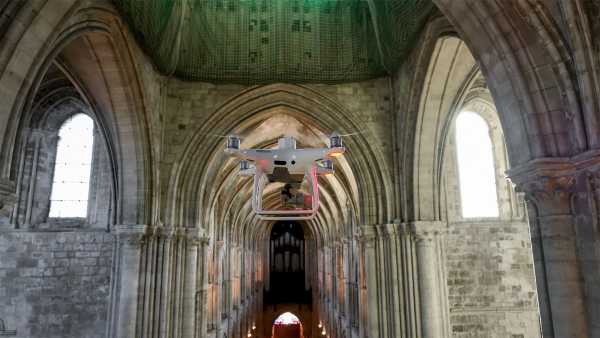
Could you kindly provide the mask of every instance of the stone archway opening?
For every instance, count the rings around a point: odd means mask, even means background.
[[[300,320],[297,316],[290,312],[285,312],[278,317],[274,322],[272,328],[272,333],[271,338],[304,338],[303,328],[302,324]]]
[[[282,221],[276,223],[271,230],[270,239],[269,269],[270,273],[270,289],[266,296],[266,304],[270,304],[274,305],[287,303],[300,304],[311,304],[311,289],[306,287],[305,278],[306,252],[304,231],[301,224],[291,221]]]

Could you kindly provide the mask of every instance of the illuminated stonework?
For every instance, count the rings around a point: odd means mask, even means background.
[[[600,68],[597,1],[437,0],[431,1],[327,0],[135,0],[4,1],[0,10],[0,334],[21,338],[137,338],[272,337],[278,316],[288,312],[280,321],[297,337],[444,338],[489,337],[597,337],[600,309],[598,212],[600,204]],[[345,155],[333,158],[335,171],[319,178],[319,208],[313,219],[276,222],[261,220],[252,208],[253,182],[239,175],[240,164],[222,153],[228,135],[235,134],[241,148],[270,149],[283,137],[293,137],[302,148],[326,147],[332,134],[344,135]],[[460,183],[475,181],[474,174],[461,175],[460,142],[474,127],[455,128],[461,112],[471,112],[485,122],[485,150],[488,192],[495,189],[497,211],[483,215],[464,214]],[[73,179],[88,187],[85,211],[67,209],[81,217],[55,217],[51,204],[67,198],[53,198],[53,184]],[[80,113],[94,121],[71,145],[92,148],[85,154],[59,150],[61,126]],[[65,174],[54,168],[71,155],[90,170],[88,183],[77,171]],[[263,190],[263,204],[271,209],[283,200],[281,187],[274,183]]]

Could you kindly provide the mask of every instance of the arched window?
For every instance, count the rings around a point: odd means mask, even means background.
[[[499,213],[496,186],[495,171],[492,141],[490,137],[488,123],[479,115],[472,112],[461,112],[456,120],[456,144],[460,186],[462,213],[464,218],[485,217],[498,217]]]
[[[50,208],[49,217],[56,218],[86,218],[87,212],[91,167],[93,148],[93,132],[94,124],[92,119],[84,114],[76,114],[67,120],[60,128],[56,157],[50,202]]]

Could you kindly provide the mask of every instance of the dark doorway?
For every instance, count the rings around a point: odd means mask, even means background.
[[[274,225],[271,232],[270,241],[270,289],[266,294],[267,298],[265,303],[274,305],[279,304],[311,304],[311,294],[310,290],[306,290],[305,283],[305,246],[304,231],[298,222],[279,222]]]

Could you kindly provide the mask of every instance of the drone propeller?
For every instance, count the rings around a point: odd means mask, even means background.
[[[199,133],[202,135],[206,135],[211,137],[222,138],[226,138],[230,136],[233,136],[231,135],[224,135],[212,133],[208,133],[208,132],[206,133]]]
[[[345,137],[349,136],[353,136],[364,133],[361,131],[359,131],[357,132],[345,134],[338,134],[338,136]]]
[[[342,134],[335,131],[330,134],[332,136],[337,136],[342,137],[353,136],[361,134],[363,134],[367,131],[361,130],[363,131],[358,131],[350,133]]]

